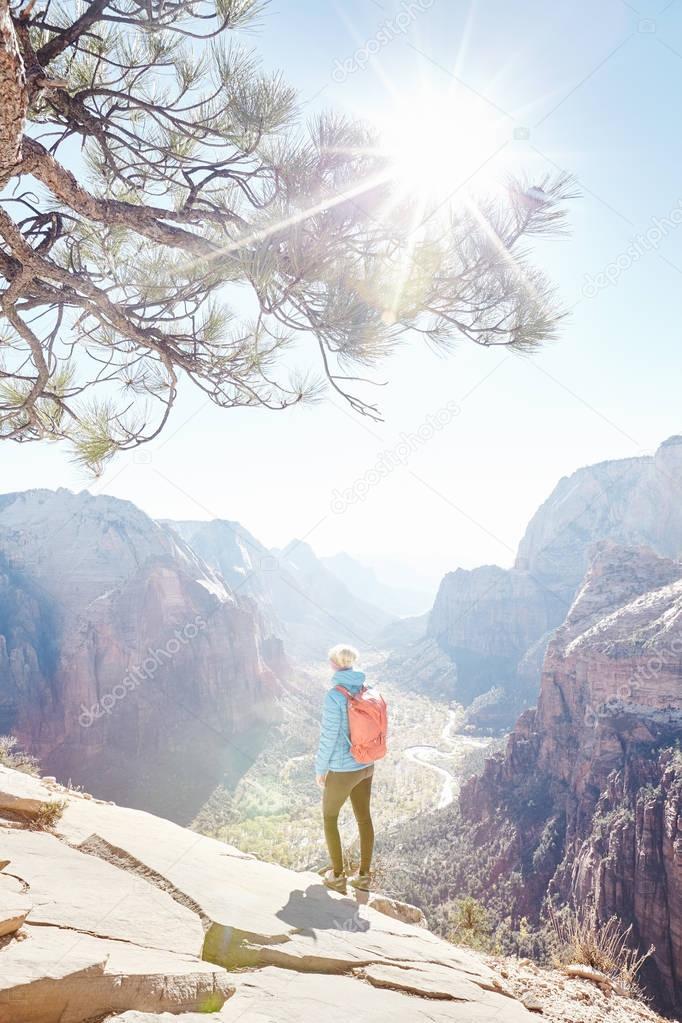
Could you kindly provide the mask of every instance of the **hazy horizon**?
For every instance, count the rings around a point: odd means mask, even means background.
[[[248,522],[244,522],[229,514],[221,515],[201,514],[205,509],[197,507],[197,514],[184,516],[176,515],[156,514],[133,497],[126,497],[105,491],[91,484],[80,487],[73,485],[64,487],[74,493],[89,492],[95,496],[106,495],[130,501],[153,519],[176,521],[209,521],[220,520],[237,522],[271,550],[282,550],[293,542],[307,542],[317,557],[323,559],[345,554],[373,570],[379,581],[389,586],[404,587],[410,586],[415,590],[431,590],[434,595],[444,575],[459,568],[474,568],[484,564],[493,564],[511,568],[516,551],[509,551],[509,558],[471,564],[445,564],[443,555],[436,553],[416,563],[409,551],[385,551],[379,554],[370,550],[352,550],[342,547],[335,549],[320,549],[313,539],[294,533],[286,538],[271,542],[253,530]],[[559,482],[559,477],[534,509],[519,536],[520,541],[531,518]],[[663,437],[653,450],[623,457],[646,457],[654,454],[656,449],[670,437]],[[21,487],[19,491],[42,489],[37,485],[33,487]],[[568,475],[588,466],[582,465],[574,468]],[[0,493],[12,493],[11,489]]]

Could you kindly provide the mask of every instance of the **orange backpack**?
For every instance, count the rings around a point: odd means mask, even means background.
[[[351,747],[350,752],[359,763],[371,763],[385,756],[387,751],[386,745],[388,725],[387,704],[381,695],[364,687],[355,695],[340,685],[334,687],[346,697],[347,703]]]

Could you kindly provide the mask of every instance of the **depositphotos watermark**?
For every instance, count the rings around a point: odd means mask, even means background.
[[[181,629],[176,629],[172,636],[163,647],[148,650],[148,654],[141,663],[128,670],[123,679],[89,708],[82,704],[78,720],[81,727],[88,728],[97,720],[111,713],[115,705],[144,681],[153,679],[160,668],[171,661],[176,654],[206,628],[207,621],[199,615]]]
[[[635,236],[627,247],[600,272],[594,275],[585,274],[581,291],[584,298],[593,298],[603,289],[616,285],[621,276],[649,252],[656,251],[664,239],[682,224],[682,198],[665,216],[652,218],[651,225],[646,231]]]
[[[643,684],[655,678],[664,668],[668,668],[678,665],[682,652],[682,636],[672,640],[668,647],[661,652],[654,651],[645,664],[639,666],[630,678],[625,682],[619,685],[615,692],[599,704],[588,704],[585,709],[584,718],[585,724],[589,727],[596,728],[601,720],[614,716],[622,712],[624,705],[631,701]]]
[[[349,487],[341,491],[335,489],[332,494],[331,509],[335,514],[342,514],[352,505],[365,500],[371,489],[383,481],[398,467],[406,465],[411,456],[431,440],[435,434],[449,425],[460,414],[461,408],[455,401],[450,401],[434,413],[429,413],[423,422],[414,432],[401,434],[399,442],[395,446],[384,451],[373,465]]]
[[[332,80],[340,85],[344,82],[354,73],[365,68],[371,59],[398,36],[405,33],[418,16],[431,8],[436,0],[401,0],[401,9],[394,17],[386,19],[379,27],[374,36],[370,38],[351,55],[342,60],[336,58],[332,75]]]

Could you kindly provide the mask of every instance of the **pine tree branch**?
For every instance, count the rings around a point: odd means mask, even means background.
[[[0,436],[29,442],[47,436],[68,438],[81,460],[99,466],[117,450],[150,440],[164,426],[175,398],[179,374],[221,407],[258,406],[276,410],[315,396],[317,388],[287,372],[286,348],[294,334],[308,339],[328,384],[357,412],[379,418],[378,408],[347,388],[360,379],[342,370],[375,364],[411,332],[443,347],[460,336],[478,344],[531,349],[552,337],[559,317],[548,280],[519,249],[520,238],[557,231],[571,190],[564,179],[535,183],[531,204],[524,186],[510,189],[508,199],[484,201],[472,213],[465,206],[433,223],[420,215],[417,231],[410,198],[398,201],[374,142],[362,126],[333,115],[322,115],[306,129],[295,119],[294,94],[277,76],[264,75],[252,55],[222,43],[230,28],[254,17],[259,0],[83,0],[72,16],[70,3],[38,11],[0,0],[0,188],[30,174],[42,188],[5,192],[0,205],[0,313],[7,323],[0,365]],[[235,293],[235,312],[223,304]],[[9,217],[15,203],[23,219]]]
[[[89,8],[69,26],[61,30],[37,50],[36,57],[41,65],[46,65],[75,42],[93,25],[100,20],[101,16],[110,4],[111,0],[91,0]]]
[[[216,256],[221,248],[199,235],[163,222],[167,220],[194,222],[211,219],[209,214],[202,216],[200,211],[187,211],[183,214],[150,205],[141,205],[110,199],[100,199],[91,194],[78,183],[74,175],[58,162],[38,141],[25,137],[23,147],[24,156],[21,166],[22,172],[30,173],[49,189],[52,194],[72,210],[92,221],[110,226],[125,227],[152,240],[172,248],[177,248],[201,257]]]
[[[83,275],[73,275],[46,257],[40,255],[28,245],[18,228],[4,210],[0,207],[0,235],[19,259],[22,265],[22,274],[10,285],[12,304],[23,292],[21,285],[32,277],[52,279],[70,289],[71,304],[79,307],[119,332],[124,337],[133,341],[165,358],[170,355],[184,368],[192,367],[192,360],[185,356],[172,339],[166,339],[158,330],[140,327],[116,304],[111,301],[103,290],[99,288],[88,278]]]

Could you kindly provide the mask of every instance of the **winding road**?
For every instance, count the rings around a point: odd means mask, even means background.
[[[441,741],[445,748],[432,745],[419,745],[406,748],[404,752],[406,757],[414,763],[436,772],[441,778],[443,783],[436,806],[437,809],[444,809],[452,803],[459,791],[460,785],[460,778],[449,770],[433,761],[444,758],[452,764],[454,758],[468,750],[485,748],[492,740],[485,738],[453,734],[453,729],[457,724],[457,711],[449,710],[448,719],[441,733]]]

